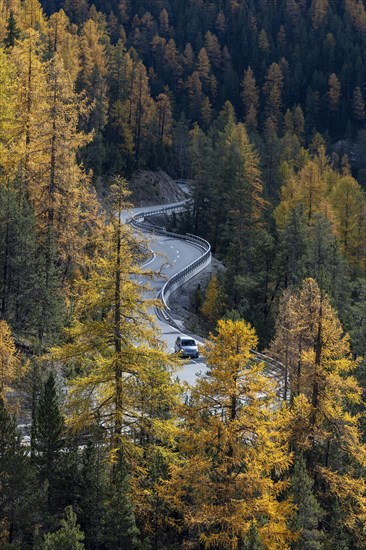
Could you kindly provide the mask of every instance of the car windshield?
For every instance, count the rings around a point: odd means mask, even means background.
[[[192,339],[185,339],[187,340],[182,340],[182,346],[196,346],[196,342]]]

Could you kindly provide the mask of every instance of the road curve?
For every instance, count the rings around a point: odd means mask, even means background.
[[[153,255],[151,259],[147,261],[144,267],[162,274],[149,283],[151,289],[152,297],[156,297],[169,279],[202,256],[203,252],[201,248],[191,242],[177,238],[173,236],[157,235],[147,232],[143,232],[143,237]],[[206,365],[201,358],[182,364],[182,368],[177,371],[177,375],[181,381],[191,384],[195,384],[195,379],[197,374],[206,370]],[[183,327],[180,329],[162,320],[159,315],[156,320],[159,329],[161,333],[161,339],[165,344],[168,352],[174,352],[174,343],[179,333],[185,335]],[[129,210],[124,219],[129,219],[138,212],[148,213],[156,210],[159,206],[153,207],[137,208]],[[182,326],[180,322],[176,320],[177,327]],[[201,339],[200,343],[204,343]]]

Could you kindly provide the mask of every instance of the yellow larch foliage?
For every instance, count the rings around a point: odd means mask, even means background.
[[[366,196],[358,182],[348,173],[340,174],[331,168],[325,155],[323,146],[321,146],[317,157],[308,161],[302,169],[297,173],[286,164],[284,172],[285,182],[281,190],[281,200],[274,212],[277,227],[281,230],[285,228],[290,214],[297,206],[302,205],[309,227],[318,214],[322,215],[330,222],[333,232],[337,237],[348,260],[364,269],[366,260],[366,249],[364,236],[365,222]]]
[[[15,343],[8,325],[5,320],[0,320],[0,398],[6,403],[7,399],[7,395],[12,389],[12,384],[18,380],[20,380],[26,371],[26,365],[23,365],[16,351]],[[13,405],[15,402],[13,399]]]
[[[287,549],[293,537],[286,524],[292,513],[292,505],[283,495],[286,486],[283,477],[290,465],[292,458],[286,443],[286,435],[282,428],[287,413],[275,406],[275,383],[264,371],[264,365],[253,358],[252,349],[258,344],[254,329],[243,321],[218,321],[217,336],[211,335],[205,351],[209,372],[200,377],[191,391],[191,402],[182,412],[182,432],[180,443],[181,460],[171,466],[171,477],[162,491],[164,497],[176,511],[178,515],[177,525],[188,529],[190,534],[206,548],[237,549],[254,521],[261,540],[267,549]]]
[[[324,202],[327,192],[327,180],[319,164],[316,160],[311,160],[297,173],[291,172],[287,180],[281,190],[281,202],[276,209],[274,214],[278,228],[283,229],[288,219],[289,212],[295,208],[298,204],[303,204],[304,208],[304,213],[309,224],[311,224],[315,215],[324,209]]]
[[[316,29],[318,29],[322,23],[327,13],[329,2],[329,0],[312,0],[311,6],[310,8],[313,27]]]
[[[221,308],[222,310],[222,305],[220,302],[220,294],[218,281],[217,276],[213,274],[207,286],[205,293],[205,300],[202,305],[201,310],[203,314],[208,320],[212,326],[218,319],[218,315]]]
[[[151,273],[142,273],[138,265],[135,252],[138,247],[132,236],[130,228],[121,222],[121,214],[126,205],[125,181],[118,177],[112,189],[111,220],[104,230],[104,248],[94,257],[89,269],[88,277],[79,281],[74,319],[68,332],[68,342],[52,351],[50,359],[62,361],[77,373],[70,383],[70,390],[68,395],[69,423],[74,429],[83,429],[94,421],[96,414],[108,432],[113,454],[123,444],[128,462],[137,466],[142,453],[139,444],[143,440],[153,442],[153,433],[162,442],[165,420],[164,415],[159,415],[159,411],[171,408],[175,399],[176,387],[171,381],[171,368],[174,362],[164,351],[163,345],[159,340],[154,322],[149,309],[157,304],[155,300],[143,300],[142,293],[147,288],[139,284],[138,277],[151,277]],[[167,429],[167,439],[171,437]]]
[[[14,166],[17,156],[18,140],[19,124],[17,118],[17,109],[18,81],[16,72],[16,68],[12,60],[1,47],[0,49],[0,181],[5,179],[14,175]]]
[[[79,39],[77,33],[77,26],[71,25],[68,18],[62,9],[59,12],[55,13],[50,17],[47,31],[51,47],[51,48],[61,56],[65,70],[70,76],[72,82],[75,82],[78,73],[80,69],[80,50]]]
[[[362,403],[362,391],[353,373],[360,363],[352,357],[349,336],[344,332],[340,322],[327,297],[320,289],[314,279],[306,279],[298,292],[288,293],[282,304],[275,337],[269,351],[286,365],[288,377],[288,392],[290,400],[290,418],[288,430],[292,448],[306,456],[308,466],[312,475],[323,480],[315,487],[326,487],[327,494],[339,497],[341,507],[345,513],[345,524],[357,538],[365,536],[362,527],[366,520],[366,488],[361,476],[361,471],[366,465],[366,446],[362,443],[358,414],[352,414],[350,406]]]
[[[365,226],[364,211],[366,202],[365,198],[365,194],[361,187],[353,177],[349,175],[339,177],[330,194],[330,198],[337,222],[337,231],[341,245],[348,259],[355,263],[363,262],[364,254],[364,245],[363,247]]]
[[[45,32],[47,27],[47,23],[41,4],[38,0],[0,0],[0,41],[3,39],[6,33],[6,26],[9,20],[10,13],[12,13],[15,18],[17,26],[22,32],[28,31],[30,29],[37,29],[38,31]]]

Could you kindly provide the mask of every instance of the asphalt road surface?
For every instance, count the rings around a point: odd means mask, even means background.
[[[179,239],[175,239],[170,236],[156,235],[148,233],[143,233],[143,237],[154,256],[144,264],[144,269],[162,273],[160,276],[149,282],[151,289],[151,297],[155,297],[165,284],[166,280],[187,266],[202,255],[202,251],[193,244]],[[195,379],[197,374],[206,370],[206,365],[201,357],[197,359],[188,361],[182,359],[182,367],[178,370],[176,374],[180,380],[191,384],[195,384]],[[165,343],[167,352],[174,353],[174,342],[179,334],[185,335],[183,327],[181,331],[157,318],[156,321],[161,333],[161,339]],[[136,208],[128,212],[127,218],[136,212],[153,210],[159,207],[154,207]],[[139,282],[143,285],[146,281],[142,278]],[[198,341],[199,344],[203,344],[203,341]],[[182,324],[176,320],[178,325]],[[174,314],[171,312],[173,319]]]

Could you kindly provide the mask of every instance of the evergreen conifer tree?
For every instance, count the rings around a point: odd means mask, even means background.
[[[296,458],[290,485],[289,492],[296,507],[295,517],[291,521],[291,526],[293,530],[299,534],[299,538],[292,546],[293,550],[322,550],[324,547],[324,534],[319,526],[324,514],[313,492],[314,481],[309,475],[306,469],[305,461],[301,455]]]
[[[35,440],[35,460],[40,481],[46,484],[47,494],[47,511],[50,513],[54,512],[58,505],[56,495],[60,474],[60,455],[64,440],[64,420],[61,413],[55,377],[51,371],[44,385],[43,391],[38,404]]]
[[[0,396],[0,547],[5,548],[14,542],[13,548],[19,548],[21,544],[26,544],[31,541],[33,528],[39,519],[39,503],[37,499],[37,490],[35,480],[35,473],[28,455],[27,448],[22,445],[22,437],[16,426],[15,420],[7,411],[3,400]]]
[[[5,48],[10,48],[14,46],[16,40],[18,40],[20,36],[20,32],[21,32],[17,25],[13,10],[10,10],[8,21],[6,28],[6,35],[3,41],[4,43]]]
[[[115,464],[113,466],[113,479],[109,487],[107,501],[107,506],[104,518],[104,544],[108,550],[113,550],[117,548],[128,548],[132,550],[138,550],[141,546],[139,539],[139,531],[136,525],[136,521],[133,506],[131,499],[128,468],[121,448],[117,453]]]
[[[247,533],[243,539],[242,546],[241,544],[240,550],[265,550],[265,547],[261,541],[255,524],[251,523],[250,527]]]
[[[61,526],[59,530],[53,533],[49,533],[45,535],[44,543],[41,550],[83,550],[85,547],[82,541],[84,540],[84,534],[77,523],[77,517],[71,506],[65,508],[65,518],[61,520]]]
[[[85,534],[85,541],[87,548],[98,549],[104,539],[103,534],[103,518],[106,512],[106,494],[108,482],[107,451],[102,427],[97,424],[91,432],[91,436],[83,452],[82,456],[80,476],[80,495],[78,504],[79,516],[81,525]]]

